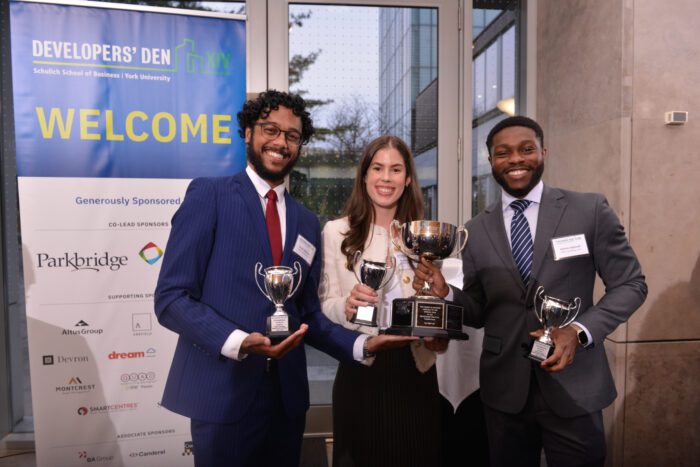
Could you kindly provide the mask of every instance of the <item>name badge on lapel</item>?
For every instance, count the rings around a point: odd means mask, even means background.
[[[311,266],[314,257],[316,252],[316,247],[310,242],[301,235],[299,234],[293,249],[293,252],[299,256],[310,266]]]
[[[588,256],[589,252],[584,234],[578,234],[569,236],[554,238],[551,239],[554,259],[556,261],[573,257]]]

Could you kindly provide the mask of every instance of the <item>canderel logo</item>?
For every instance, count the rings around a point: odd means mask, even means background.
[[[150,265],[157,263],[163,255],[163,250],[155,244],[153,242],[149,242],[140,250],[139,255],[142,259]]]
[[[108,359],[112,360],[127,359],[135,359],[155,356],[156,351],[152,348],[150,348],[145,351],[127,352],[120,352],[114,351],[108,354]]]

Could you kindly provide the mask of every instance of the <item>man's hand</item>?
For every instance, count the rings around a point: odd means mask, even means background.
[[[373,289],[366,285],[357,283],[359,284],[355,284],[348,297],[345,304],[345,312],[347,320],[350,321],[357,311],[357,306],[365,306],[371,304],[376,304],[378,301],[378,294]]]
[[[444,353],[448,348],[449,343],[449,339],[442,337],[425,337],[424,340],[425,347],[429,350],[439,353]]]
[[[555,328],[552,332],[552,338],[555,345],[553,354],[541,363],[540,367],[545,371],[554,373],[562,370],[573,362],[575,353],[578,346],[577,332],[571,325],[563,328]],[[543,335],[542,329],[530,333],[531,336],[537,338]]]
[[[402,347],[413,341],[419,340],[421,338],[414,336],[403,336],[395,335],[382,334],[369,337],[367,343],[367,351],[375,355],[375,353],[391,349]]]
[[[257,332],[249,334],[243,341],[240,348],[240,353],[245,354],[256,354],[266,356],[270,358],[280,359],[290,351],[301,343],[308,328],[308,324],[301,324],[299,329],[280,343],[272,345],[270,339]]]
[[[427,282],[431,287],[432,294],[438,297],[443,298],[448,295],[449,289],[443,276],[439,268],[426,258],[421,258],[420,261],[415,270],[415,274],[413,282],[413,287],[417,293],[421,291],[425,282]]]

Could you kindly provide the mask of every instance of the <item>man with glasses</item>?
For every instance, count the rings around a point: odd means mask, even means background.
[[[320,231],[318,219],[287,193],[283,182],[296,163],[302,147],[315,132],[303,99],[296,95],[270,90],[247,102],[238,114],[239,132],[246,142],[248,167],[234,176],[192,180],[183,203],[173,218],[172,228],[155,294],[155,311],[161,324],[180,335],[162,401],[162,406],[190,418],[196,466],[298,466],[309,395],[303,340],[336,358],[371,364],[373,353],[403,344],[412,338],[396,336],[367,337],[331,323],[321,312],[317,291],[320,272]],[[280,343],[265,336],[266,322],[274,307],[255,285],[257,262],[264,266],[301,264],[301,274],[294,277],[295,284],[301,280],[298,290],[283,305],[292,322],[300,323],[298,329]]]

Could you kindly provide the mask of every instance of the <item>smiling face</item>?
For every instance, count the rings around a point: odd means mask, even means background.
[[[296,132],[301,135],[302,124],[300,117],[296,116],[291,109],[281,106],[277,109],[271,110],[267,118],[260,118],[252,128],[245,128],[245,141],[247,145],[247,157],[249,162],[258,175],[265,180],[273,187],[281,184],[284,178],[293,168],[298,158],[301,145],[290,142],[288,132]],[[275,127],[282,131],[275,137],[269,135],[276,132],[269,130]]]
[[[392,147],[387,147],[377,151],[374,155],[366,173],[364,179],[366,188],[368,195],[376,209],[383,209],[396,210],[397,205],[405,188],[410,184],[411,180],[407,173],[406,167],[403,158],[398,150]]]
[[[494,135],[491,152],[489,158],[494,178],[505,191],[516,198],[523,198],[538,183],[542,177],[547,150],[541,146],[536,136],[535,131],[527,127],[519,126],[512,126],[503,129]]]

